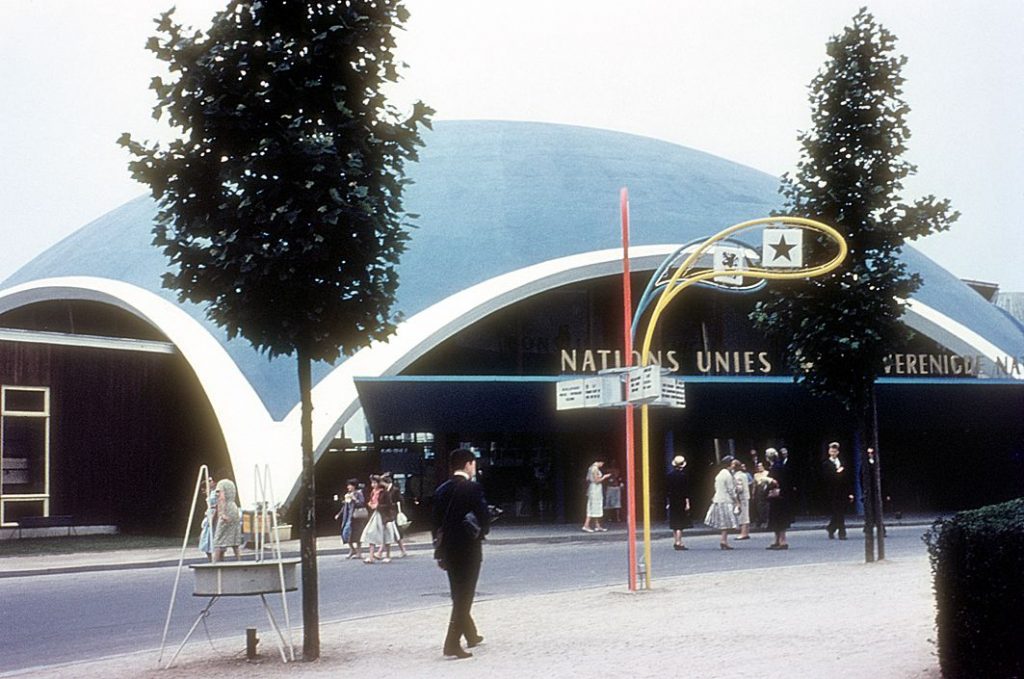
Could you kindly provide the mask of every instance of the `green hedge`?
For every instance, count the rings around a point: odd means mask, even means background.
[[[989,679],[1024,678],[1024,498],[959,513],[951,518],[937,520],[923,538],[928,545],[937,607],[937,637],[940,666],[946,679],[985,677]]]

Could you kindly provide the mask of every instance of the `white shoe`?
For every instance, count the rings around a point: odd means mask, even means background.
[[[586,526],[582,526],[582,531],[589,533],[591,533],[595,532],[594,529],[590,528]]]
[[[607,532],[608,529],[604,527],[599,527],[594,530],[597,532]]]

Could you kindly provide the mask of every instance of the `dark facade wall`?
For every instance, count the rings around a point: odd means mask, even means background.
[[[72,515],[79,522],[116,525],[125,530],[173,534],[182,532],[200,463],[228,470],[226,447],[209,404],[188,364],[178,355],[7,342],[0,342],[0,384],[51,388],[50,446],[51,514]]]
[[[829,440],[841,441],[844,461],[854,468],[856,420],[834,400],[811,397],[801,386],[778,382],[788,378],[780,350],[752,328],[747,315],[759,297],[692,289],[673,303],[660,325],[652,348],[676,351],[680,377],[698,374],[698,355],[713,366],[708,376],[744,379],[722,385],[692,383],[687,388],[687,409],[652,412],[652,499],[654,516],[661,516],[661,483],[671,455],[665,441],[688,456],[701,505],[710,495],[710,480],[714,475],[715,441],[733,442],[735,452],[749,464],[749,449],[787,446],[800,484],[800,511],[810,514],[825,513],[820,469]],[[965,509],[1024,495],[1024,385],[1001,385],[970,377],[935,380],[895,380],[878,386],[880,445],[888,509],[907,512]],[[561,350],[615,349],[621,346],[621,290],[617,278],[606,278],[546,292],[496,312],[438,346],[404,372],[409,375],[555,375],[563,371]],[[595,453],[622,467],[622,414],[569,411],[555,414],[549,393],[522,396],[510,386],[504,395],[474,395],[475,385],[457,384],[444,396],[444,406],[425,409],[397,394],[369,418],[389,415],[385,434],[404,430],[392,410],[404,412],[411,430],[450,434],[461,440],[496,442],[498,448],[540,447],[549,455],[566,516],[582,515],[583,472]],[[919,335],[898,352],[948,353],[929,338]],[[524,470],[500,469],[513,486],[527,485],[514,476]],[[707,358],[717,352],[733,360],[724,366]],[[634,291],[642,290],[646,276],[633,279]],[[544,433],[548,436],[541,445],[528,440]],[[502,415],[505,410],[514,410],[517,420]],[[496,486],[496,497],[508,490]]]

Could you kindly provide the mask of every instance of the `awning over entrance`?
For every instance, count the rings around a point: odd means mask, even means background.
[[[555,410],[555,376],[482,376],[441,375],[355,378],[363,410],[374,432],[570,432],[581,428],[614,430],[622,424],[621,410],[607,409]],[[835,402],[810,396],[804,388],[785,377],[700,377],[686,377],[686,409],[651,409],[655,423],[675,423],[709,436],[729,437],[746,433],[782,432],[797,427],[835,427],[848,416]],[[914,379],[880,378],[877,386],[879,418],[883,430],[890,427],[934,430],[952,427],[976,429],[1024,427],[1024,385],[1021,381],[926,378]]]
[[[509,431],[515,432],[557,430],[559,413],[555,411],[555,383],[558,377],[474,376],[397,376],[373,378],[354,378],[363,410],[374,432]]]

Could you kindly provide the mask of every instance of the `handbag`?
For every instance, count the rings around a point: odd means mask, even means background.
[[[399,502],[395,522],[396,520],[396,525],[400,528],[404,528],[408,526],[412,521],[406,516],[402,510],[400,503]]]
[[[369,515],[366,507],[358,507],[353,510],[352,518],[357,519],[367,519]]]

